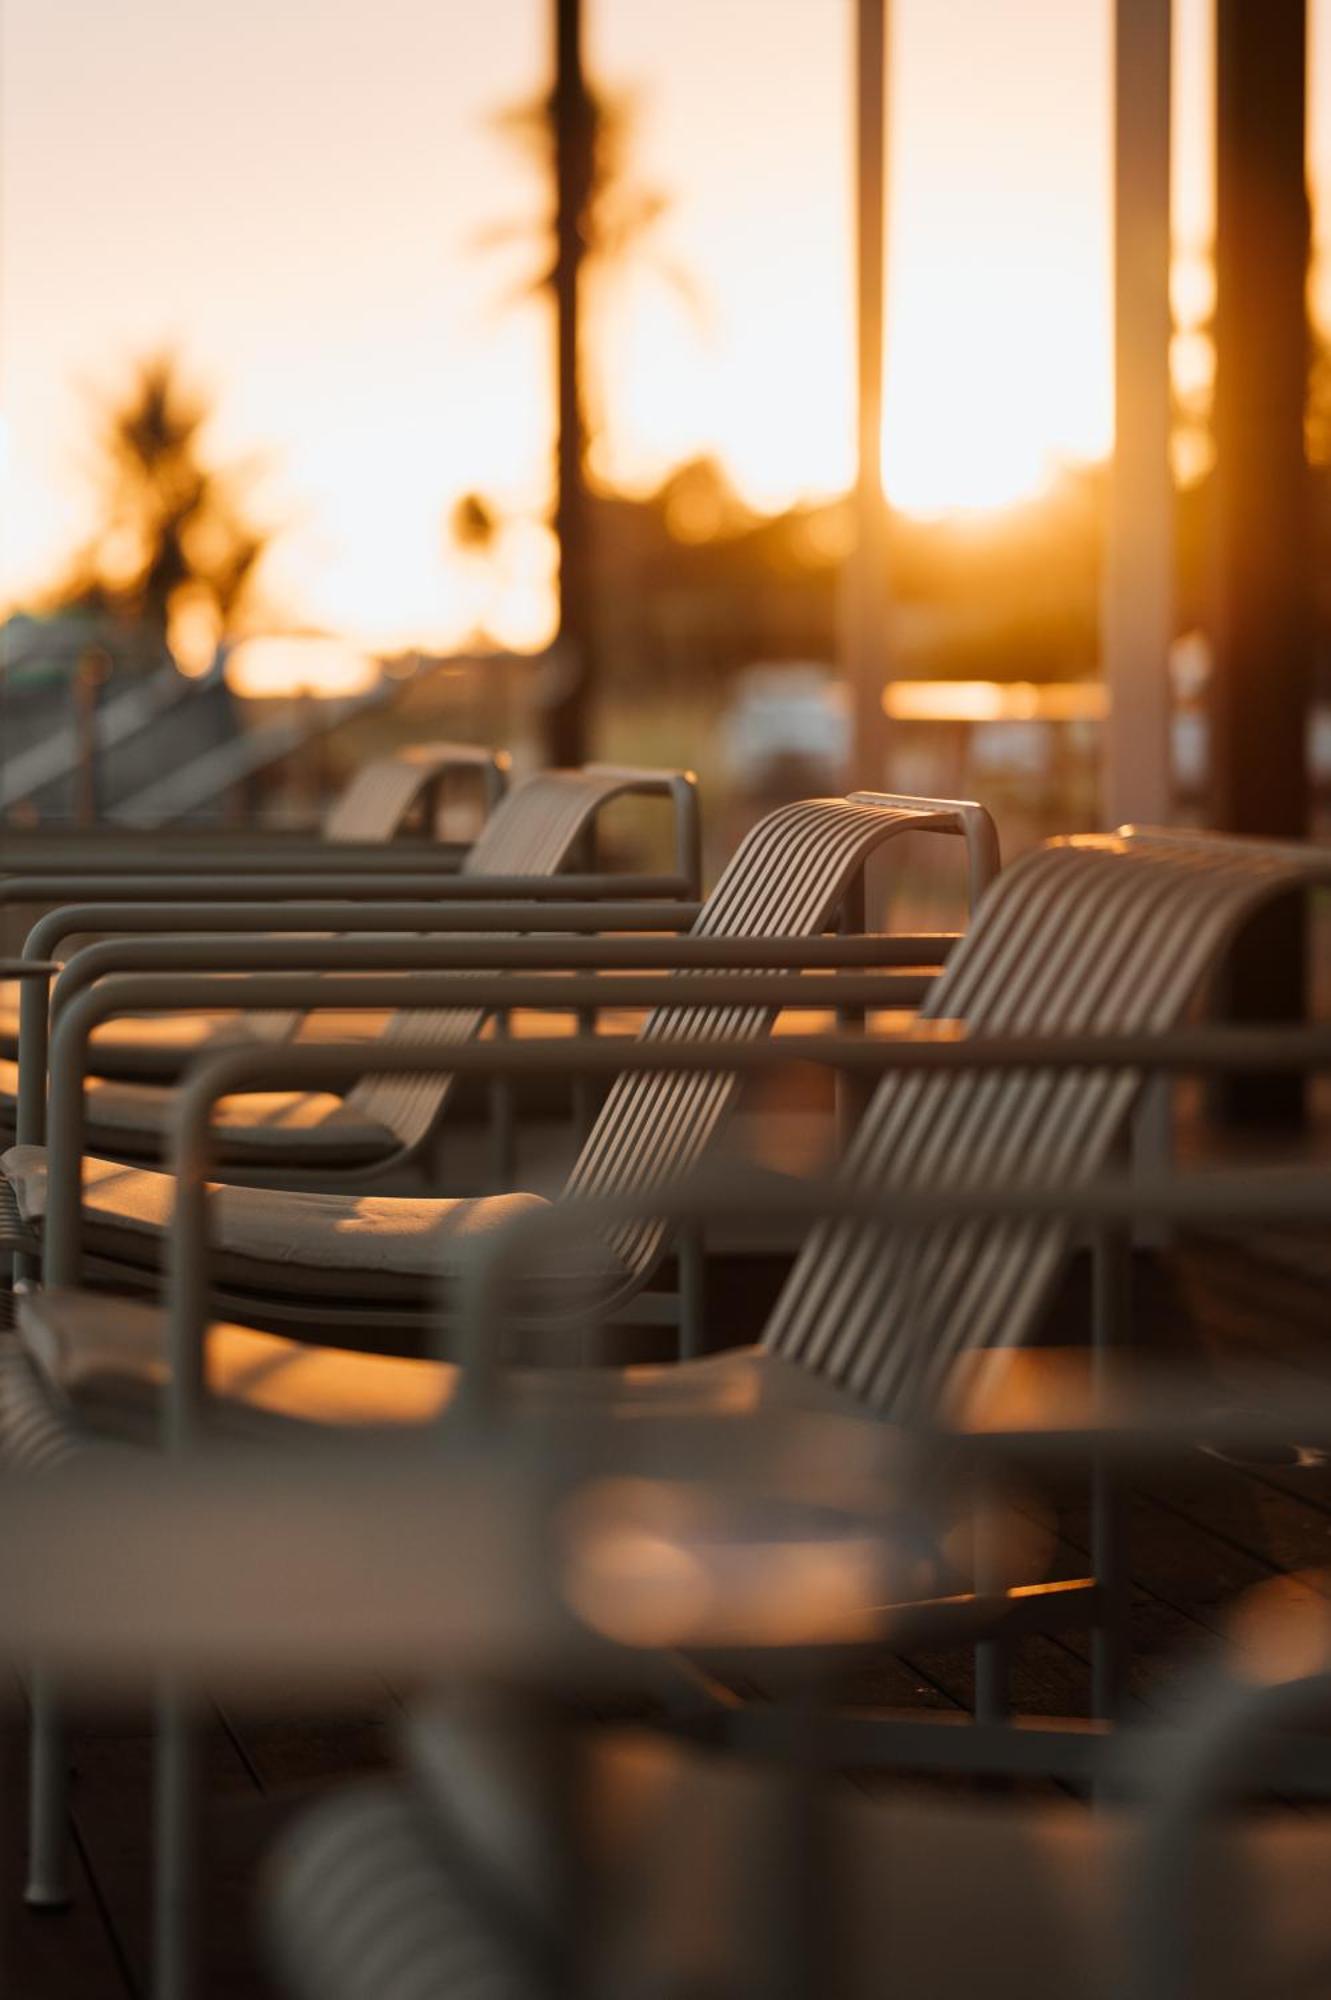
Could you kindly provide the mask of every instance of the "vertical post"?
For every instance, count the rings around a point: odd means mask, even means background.
[[[202,1809],[200,1724],[192,1698],[169,1676],[160,1681],[155,1717],[154,1806],[154,1872],[152,2000],[189,2000],[199,1984],[198,1943]]]
[[[69,1906],[70,1844],[68,1818],[69,1757],[62,1692],[40,1667],[32,1673],[29,1746],[28,1847],[24,1900],[30,1908],[57,1910]]]
[[[872,1093],[872,1081],[864,1075],[839,1069],[835,1075],[835,1108],[837,1152],[844,1153],[851,1141]],[[867,857],[843,898],[838,927],[841,936],[860,937],[866,935],[866,877],[872,857]],[[842,1033],[866,1032],[868,1024],[867,1009],[839,1006],[836,1011],[837,1030]]]
[[[887,517],[882,474],[883,381],[884,377],[887,60],[889,28],[889,0],[857,0],[856,77],[856,175],[857,420],[856,541],[845,579],[843,651],[853,704],[853,776],[858,787],[881,788],[884,781],[882,695],[888,672],[887,594],[888,580]]]
[[[1170,454],[1172,0],[1114,0],[1113,302],[1114,447],[1110,471],[1102,617],[1104,675],[1109,701],[1102,741],[1102,816],[1106,825],[1167,823],[1173,816],[1169,658],[1176,609],[1174,493]],[[1134,1127],[1137,1164],[1160,1167],[1167,1159],[1171,1143],[1171,1086],[1167,1079],[1150,1084]]]
[[[1240,834],[1299,839],[1307,830],[1309,800],[1305,739],[1311,680],[1312,626],[1308,485],[1304,430],[1310,344],[1306,290],[1311,235],[1306,169],[1307,0],[1217,0],[1217,279],[1213,603],[1215,674],[1212,713],[1212,815],[1216,825]],[[1272,910],[1233,964],[1230,1006],[1239,1020],[1291,1019],[1304,1012],[1305,960],[1302,907]],[[1265,1119],[1298,1115],[1301,1084],[1237,1078],[1224,1095],[1231,1116]]]
[[[1171,816],[1169,653],[1174,617],[1174,498],[1170,459],[1170,341],[1171,33],[1172,0],[1115,0],[1113,231],[1115,441],[1111,465],[1103,606],[1104,673],[1110,700],[1103,741],[1103,800],[1106,823],[1165,823]]]
[[[586,482],[586,421],[581,389],[581,276],[587,248],[587,229],[594,177],[595,112],[583,69],[583,0],[555,0],[555,80],[552,104],[556,185],[555,263],[552,282],[556,314],[557,362],[557,420],[555,529],[559,547],[559,618],[555,683],[551,688],[545,720],[547,762],[556,766],[585,762],[594,682],[589,504]]]
[[[677,1255],[679,1302],[679,1333],[678,1352],[680,1361],[698,1359],[705,1352],[706,1306],[706,1259],[704,1235],[701,1224],[687,1224],[679,1233]]]
[[[102,684],[107,677],[108,663],[105,653],[91,646],[80,655],[75,667],[72,686],[76,745],[76,775],[72,817],[79,826],[87,828],[96,824],[99,815],[98,720]]]
[[[1121,1711],[1130,1659],[1130,1581],[1127,1556],[1128,1520],[1121,1477],[1104,1452],[1096,1452],[1091,1467],[1091,1521],[1092,1569],[1099,1593],[1099,1607],[1092,1637],[1092,1713],[1097,1719],[1114,1720]],[[1130,1233],[1107,1225],[1096,1229],[1092,1244],[1093,1319],[1092,1336],[1093,1380],[1097,1401],[1108,1398],[1112,1389],[1115,1360],[1133,1333],[1133,1271]]]

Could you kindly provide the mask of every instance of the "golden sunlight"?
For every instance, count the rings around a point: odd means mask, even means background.
[[[366,45],[345,20],[311,42],[300,7],[278,0],[245,36],[250,119],[244,153],[196,158],[188,187],[160,174],[156,148],[189,145],[193,102],[181,78],[236,59],[224,18],[193,10],[178,37],[164,36],[153,0],[131,0],[97,28],[96,62],[71,72],[66,57],[74,0],[13,0],[3,29],[12,89],[1,328],[6,364],[0,600],[15,606],[50,596],[96,525],[95,502],[79,472],[87,414],[77,390],[169,340],[215,401],[209,455],[259,470],[255,518],[273,528],[246,631],[297,624],[375,651],[542,648],[554,629],[557,566],[549,528],[554,393],[549,314],[531,290],[529,228],[542,211],[539,180],[494,134],[494,111],[539,91],[546,45],[536,0],[492,0],[492,35],[476,35],[469,12],[401,0],[401,36],[374,52],[387,88],[366,96]],[[747,505],[763,514],[846,491],[853,477],[852,241],[848,135],[851,13],[818,0],[675,0],[667,17],[626,0],[598,0],[591,32],[596,73],[633,97],[629,177],[661,197],[660,231],[599,282],[587,325],[592,474],[603,488],[645,498],[680,464],[711,458]],[[888,499],[907,515],[933,517],[999,510],[1041,495],[1065,465],[1100,459],[1110,447],[1108,9],[1097,0],[1033,0],[1016,10],[972,0],[900,0],[894,9],[884,462]],[[1205,132],[1192,130],[1204,0],[1179,0],[1179,392],[1199,400],[1208,386]],[[112,162],[111,200],[137,217],[130,285],[122,236],[97,228],[82,161]],[[231,662],[238,681],[307,686],[310,661],[265,652]],[[466,493],[484,495],[498,527],[485,547],[459,548],[446,525]],[[186,668],[206,669],[211,637],[205,606],[172,633]],[[57,106],[81,147],[50,155],[25,106]],[[513,218],[519,235],[511,273],[477,250],[478,239]],[[446,141],[434,117],[438,77],[451,79]],[[328,684],[344,687],[364,670],[328,656]],[[328,178],[314,204],[302,162],[313,159]],[[349,128],[362,134],[354,160],[329,139]]]
[[[1101,681],[1074,681],[1049,683],[939,680],[891,681],[884,690],[881,702],[886,715],[893,720],[939,722],[1035,721],[1047,722],[1102,721],[1108,710],[1108,694]]]
[[[226,682],[234,694],[244,698],[289,698],[314,694],[331,698],[348,698],[368,692],[378,680],[381,668],[371,656],[337,640],[299,634],[246,639],[238,644],[227,659]]]

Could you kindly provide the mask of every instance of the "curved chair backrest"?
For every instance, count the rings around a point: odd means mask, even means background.
[[[668,796],[675,805],[677,844],[681,857],[696,851],[696,782],[690,773],[596,765],[574,769],[539,772],[517,782],[499,802],[462,864],[467,877],[528,876],[536,883],[563,870],[604,806],[627,795]],[[347,1096],[352,1109],[390,1130],[404,1149],[416,1148],[426,1138],[451,1086],[447,1075],[367,1076]],[[486,1017],[483,1010],[452,1008],[398,1015],[385,1028],[385,1039],[423,1040],[441,1047],[466,1042],[478,1033]],[[687,886],[696,890],[696,871],[692,871]]]
[[[396,835],[409,811],[450,773],[475,771],[481,775],[487,816],[503,797],[508,781],[509,759],[506,753],[473,746],[437,742],[412,745],[363,765],[352,777],[325,816],[323,838],[335,843],[386,842]]]
[[[997,865],[997,844],[989,814],[969,803],[862,793],[843,799],[815,799],[777,808],[745,836],[693,926],[692,936],[719,938],[808,938],[828,928],[870,854],[894,837],[911,831],[959,834],[966,839],[972,896],[982,893]],[[696,1075],[628,1074],[613,1085],[569,1178],[568,1194],[629,1194],[661,1184],[693,1166],[713,1138],[737,1096],[737,1079],[721,1071]],[[648,1017],[641,1039],[753,1040],[769,1031],[775,1015],[769,1008],[686,1006],[660,1007]],[[669,1233],[664,1223],[647,1219],[627,1225],[612,1238],[617,1256],[637,1285],[659,1256]]]
[[[851,799],[821,799],[781,807],[764,818],[742,841],[689,932],[700,937],[805,938],[826,928],[870,852],[893,835],[911,830],[941,831],[966,838],[972,884],[987,879],[987,860],[976,871],[975,854],[997,858],[992,823],[980,807],[967,803],[864,794]],[[614,1085],[573,1169],[568,1192],[627,1191],[654,1185],[699,1157],[734,1099],[733,1080],[724,1076],[657,1078],[637,1074]],[[405,1145],[423,1139],[448,1090],[447,1076],[369,1079],[348,1098],[358,1109],[388,1125]],[[642,1031],[648,1037],[708,1036],[722,1039],[766,1033],[771,1010],[694,1007],[654,1011]],[[423,1033],[445,1041],[461,1041],[480,1031],[482,1012],[454,1009],[424,1018],[417,1013],[392,1024],[389,1031],[415,1041]],[[635,1285],[652,1265],[666,1240],[662,1226],[647,1223],[626,1231],[618,1249]],[[609,798],[614,774],[595,770],[589,776],[604,783]],[[521,787],[496,811],[497,820],[522,793]]]
[[[411,809],[452,771],[480,771],[488,816],[506,793],[510,761],[506,752],[443,742],[410,746],[364,764],[350,780],[325,817],[322,837],[331,844],[387,843],[395,837]],[[294,1034],[303,1016],[296,1010],[249,1010],[245,1016],[249,1032],[278,1043]]]
[[[523,875],[546,878],[566,867],[600,812],[613,801],[624,796],[660,796],[670,799],[674,807],[677,868],[691,896],[699,893],[697,785],[691,772],[593,764],[577,768],[539,771],[516,783],[496,807],[463,864],[463,873],[476,876]]]
[[[1263,904],[1302,885],[1331,878],[1331,856],[1295,847],[1132,830],[1053,842],[1006,869],[921,1010],[994,1034],[1084,1032],[1154,1035],[1179,1023],[1240,926]],[[764,1335],[768,1348],[840,1383],[887,1414],[940,1395],[956,1358],[972,1347],[1023,1342],[1046,1303],[1069,1243],[1065,1226],[1040,1220],[1022,1223],[968,1219],[912,1230],[907,1241],[854,1221],[830,1223],[811,1232]],[[888,1076],[870,1100],[841,1170],[846,1179],[877,1189],[1081,1184],[1103,1171],[1124,1130],[1142,1080],[1135,1070]]]

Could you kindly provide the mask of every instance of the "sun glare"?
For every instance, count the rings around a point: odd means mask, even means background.
[[[225,678],[232,693],[243,698],[291,698],[312,694],[332,698],[348,698],[370,691],[381,672],[378,661],[339,640],[315,636],[283,635],[256,637],[241,641],[228,656]]]
[[[492,0],[493,34],[476,33],[468,11],[402,0],[412,33],[380,55],[395,88],[366,101],[362,42],[333,24],[312,48],[293,0],[276,0],[242,42],[278,52],[241,156],[201,160],[197,186],[164,181],[149,136],[168,112],[171,134],[188,129],[182,62],[232,59],[224,18],[193,10],[178,42],[162,35],[155,0],[130,0],[106,20],[107,88],[70,69],[59,25],[75,0],[16,0],[6,27],[14,104],[60,106],[82,143],[56,158],[18,116],[11,187],[47,186],[45,199],[6,197],[5,414],[11,424],[0,591],[12,603],[50,588],[90,528],[76,385],[97,358],[146,351],[168,331],[217,389],[221,457],[262,461],[266,511],[281,530],[262,568],[262,617],[342,633],[365,649],[540,648],[553,630],[558,569],[547,529],[555,420],[549,315],[476,248],[477,232],[541,212],[530,170],[496,143],[490,113],[538,87],[545,46],[526,0]],[[611,81],[642,89],[632,168],[666,199],[658,266],[647,256],[610,283],[588,323],[594,478],[640,496],[691,457],[714,458],[743,501],[763,513],[846,491],[854,476],[853,248],[849,142],[850,13],[823,0],[678,0],[665,12],[614,0],[598,9],[592,58]],[[1016,11],[978,0],[901,0],[894,23],[884,461],[888,498],[908,514],[991,511],[1036,497],[1063,463],[1100,457],[1110,444],[1107,186],[1107,13],[1098,0],[1040,0]],[[132,285],[122,282],[123,242],[94,227],[83,162],[112,159],[117,203],[137,217]],[[502,525],[492,549],[458,549],[446,527],[460,494],[482,493]],[[299,686],[308,668],[269,652],[232,661],[233,678]],[[326,142],[354,114],[374,176]],[[206,667],[209,635],[198,620],[182,650]],[[435,126],[437,77],[449,76],[447,131]],[[340,687],[363,670],[328,658],[327,675]],[[302,160],[331,177],[313,203]],[[666,265],[683,272],[693,304],[661,274]],[[197,231],[201,202],[221,234]]]
[[[1046,489],[1061,462],[1091,460],[1107,452],[1113,434],[1104,299],[1071,297],[1063,273],[1049,264],[1035,231],[1028,234],[1013,223],[999,244],[960,243],[945,261],[904,244],[896,275],[894,318],[889,326],[883,446],[885,483],[889,498],[907,513],[927,516],[995,509],[1030,500]]]

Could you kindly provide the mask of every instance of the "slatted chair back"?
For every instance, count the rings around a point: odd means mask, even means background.
[[[1072,1032],[1159,1033],[1181,1022],[1238,928],[1269,900],[1331,874],[1331,858],[1310,849],[1131,831],[1053,842],[1005,870],[921,1010],[996,1035]],[[903,1416],[938,1399],[960,1355],[977,1347],[1024,1342],[1045,1306],[1069,1246],[1069,1228],[1058,1222],[959,1219],[899,1233],[854,1221],[831,1222],[811,1232],[764,1335],[768,1350],[834,1380],[885,1414]],[[878,1192],[1082,1184],[1106,1168],[1142,1085],[1138,1071],[1046,1071],[886,1077],[871,1099],[841,1168],[846,1181]]]
[[[390,755],[368,761],[354,774],[324,818],[323,837],[333,843],[387,842],[399,831],[407,814],[425,794],[445,776],[458,771],[478,771],[483,779],[487,810],[504,794],[508,762],[506,754],[471,746],[435,742],[408,746]]]
[[[672,796],[677,815],[691,814],[695,807],[693,781],[683,773],[594,766],[538,772],[513,785],[495,807],[463,863],[463,873],[472,878],[514,876],[548,879],[565,868],[602,808],[627,793]],[[447,1075],[367,1076],[348,1094],[348,1104],[358,1113],[390,1130],[403,1148],[415,1148],[426,1138],[447,1097],[451,1082]],[[487,1015],[481,1009],[449,1008],[394,1016],[385,1029],[384,1039],[422,1041],[438,1047],[461,1045],[479,1033]]]
[[[764,817],[742,841],[693,926],[693,936],[717,938],[807,938],[828,928],[869,855],[893,837],[913,830],[964,834],[972,858],[972,892],[984,887],[997,861],[997,845],[989,817],[976,805],[864,793],[841,799],[817,799],[784,806]],[[738,1079],[725,1073],[659,1074],[640,1072],[616,1080],[570,1175],[568,1194],[626,1196],[648,1190],[688,1170],[712,1141],[738,1094]],[[650,1042],[680,1040],[749,1041],[768,1033],[775,1015],[769,1007],[692,1005],[659,1007],[648,1018],[640,1037]],[[670,1232],[660,1221],[646,1219],[624,1226],[611,1240],[635,1287],[662,1253]]]
[[[517,782],[490,817],[463,863],[463,874],[479,876],[512,874],[545,877],[562,870],[598,811],[625,789],[619,774],[596,767],[539,771]]]
[[[448,773],[464,770],[481,773],[487,812],[504,797],[510,760],[505,752],[442,742],[409,746],[360,766],[324,818],[323,838],[331,844],[388,843],[397,834],[411,808]],[[304,1016],[297,1010],[248,1010],[245,1017],[248,1034],[277,1044],[295,1035]]]

